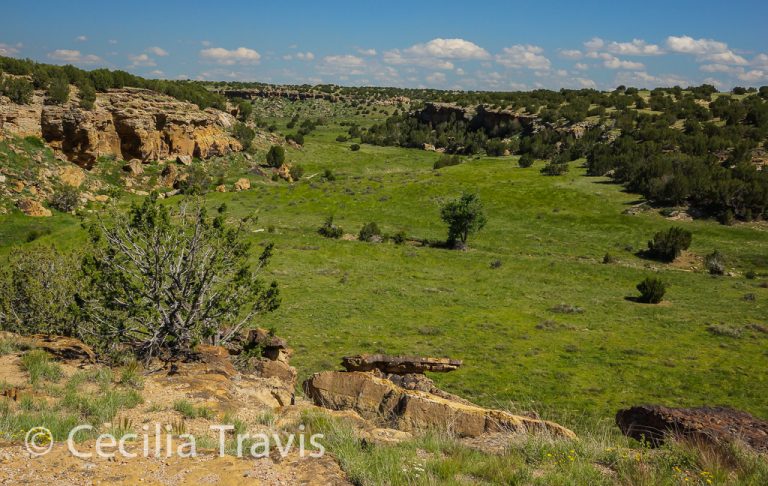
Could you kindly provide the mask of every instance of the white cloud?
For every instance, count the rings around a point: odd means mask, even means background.
[[[466,74],[464,70],[465,69],[459,68],[458,67],[455,71],[456,75],[460,76],[464,76]]]
[[[58,49],[48,53],[48,57],[57,61],[74,64],[91,64],[101,62],[101,58],[95,55],[83,55],[79,50]]]
[[[383,58],[385,63],[397,65],[414,65],[434,69],[453,70],[454,64],[449,60],[479,60],[490,59],[491,55],[483,48],[469,41],[457,38],[451,39],[436,38],[426,43],[417,44],[403,50],[395,49],[384,52]]]
[[[357,56],[351,55],[335,55],[331,56],[327,56],[322,59],[325,64],[332,65],[342,67],[361,67],[365,65],[365,61],[361,58]]]
[[[223,65],[246,64],[257,64],[262,56],[256,51],[252,49],[244,47],[240,47],[230,50],[219,47],[212,47],[200,50],[200,56],[205,59],[213,61]]]
[[[88,40],[87,36],[83,35],[82,35],[75,37],[75,41],[80,42],[84,42]]]
[[[583,71],[589,69],[589,65],[588,65],[584,63],[576,63],[574,66],[575,69]]]
[[[617,69],[632,70],[637,71],[645,69],[644,63],[622,60],[616,57],[606,53],[602,53],[598,56],[603,59],[603,66],[609,69]]]
[[[743,73],[738,76],[739,79],[743,81],[751,82],[768,81],[768,70],[762,70],[759,69],[755,70],[751,70]]]
[[[129,66],[132,67],[143,66],[147,66],[151,67],[156,66],[156,62],[146,54],[141,54],[137,55],[128,55],[129,60],[133,63]]]
[[[300,52],[296,54],[296,58],[300,60],[309,61],[314,60],[315,56],[312,52],[308,52],[304,53]]]
[[[605,46],[605,50],[614,54],[625,55],[641,56],[660,55],[665,53],[658,45],[652,44],[647,44],[643,39],[634,39],[630,42],[611,42]]]
[[[598,37],[594,37],[588,41],[584,42],[584,46],[587,50],[592,51],[598,50],[602,48],[605,44],[604,40]]]
[[[108,43],[111,45],[115,45],[119,42],[118,41],[114,39],[110,39],[109,41],[108,39]]]
[[[147,47],[146,51],[157,56],[161,57],[168,56],[169,54],[166,50],[156,46],[153,46],[148,48]]]
[[[21,44],[16,44],[15,46],[2,43],[0,43],[0,56],[13,57],[19,53],[19,49],[21,46]]]
[[[501,54],[495,55],[496,62],[508,68],[524,68],[542,70],[550,69],[551,64],[550,60],[542,55],[543,50],[541,47],[532,45],[515,45],[503,49]]]
[[[583,54],[580,50],[576,49],[571,50],[565,49],[559,51],[559,56],[568,59],[577,60],[582,58]]]
[[[369,57],[376,56],[377,53],[376,49],[371,48],[367,49],[361,48],[357,48],[357,52],[361,55]]]
[[[150,72],[151,75],[158,76],[164,76],[164,72],[161,70],[154,70]]]
[[[695,55],[700,60],[704,60],[719,63],[723,63],[741,65],[747,65],[748,63],[746,59],[732,51],[726,43],[710,39],[695,39],[689,36],[669,36],[666,42],[667,46],[672,52]]]
[[[574,79],[580,87],[585,88],[596,88],[597,86],[595,82],[592,80],[587,78],[579,77],[578,77]]]
[[[760,53],[754,57],[751,63],[751,64],[755,66],[768,67],[768,54],[762,53]]]
[[[446,75],[442,72],[434,72],[425,78],[428,83],[435,84],[441,84],[445,83],[446,79]]]
[[[667,75],[657,76],[651,75],[645,71],[622,71],[617,74],[615,81],[617,85],[621,84],[629,86],[644,87],[652,88],[659,87],[671,87],[676,85],[685,86],[694,84],[676,75]]]
[[[713,73],[718,73],[739,74],[744,72],[744,69],[741,67],[725,65],[726,64],[709,64],[701,65],[699,69],[704,72]]]

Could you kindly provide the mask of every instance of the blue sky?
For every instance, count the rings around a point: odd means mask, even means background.
[[[71,63],[87,69],[102,67],[125,70],[142,76],[171,79],[244,80],[277,83],[367,85],[495,90],[595,87],[605,89],[621,84],[644,87],[713,83],[719,88],[768,85],[768,2],[647,1],[643,2],[561,2],[557,1],[409,2],[395,0],[386,2],[233,2],[210,1],[124,2],[4,2],[0,19],[0,54],[59,64]]]

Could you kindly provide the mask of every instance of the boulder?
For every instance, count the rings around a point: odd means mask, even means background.
[[[278,176],[288,182],[293,182],[292,176],[290,172],[292,165],[287,163],[283,163],[277,170]]]
[[[671,435],[714,443],[729,442],[736,440],[742,441],[758,452],[768,453],[768,422],[757,418],[745,412],[723,407],[673,408],[655,405],[643,405],[621,410],[616,414],[616,423],[624,434],[639,440],[644,440],[653,446],[662,445],[667,435]]]
[[[190,166],[192,163],[193,159],[191,155],[178,155],[176,158],[176,162],[185,166]]]
[[[173,164],[167,164],[161,173],[163,177],[163,186],[168,187],[173,187],[176,183],[179,177],[180,172],[177,166]]]
[[[444,358],[401,356],[392,356],[381,354],[360,354],[362,355],[349,356],[342,358],[342,366],[348,371],[369,371],[377,369],[384,373],[401,374],[423,373],[428,371],[433,372],[449,372],[458,369],[461,365],[463,361]]]
[[[123,170],[127,172],[133,176],[137,176],[143,174],[144,170],[142,161],[138,159],[131,159],[127,164],[123,166]]]
[[[59,179],[62,184],[73,187],[77,188],[81,186],[85,180],[85,173],[81,168],[74,165],[71,165],[63,167],[59,170]]]
[[[235,182],[234,186],[234,190],[237,192],[244,191],[250,189],[250,181],[246,178],[240,178]]]
[[[504,411],[487,409],[468,403],[459,402],[418,390],[407,390],[370,372],[341,372],[327,371],[314,374],[303,383],[304,392],[316,405],[336,410],[352,409],[368,420],[383,420],[396,429],[408,432],[435,429],[446,431],[460,437],[476,437],[489,432],[513,432],[542,431],[558,437],[575,438],[575,434],[562,426],[549,422],[516,415]]]
[[[260,377],[267,378],[276,378],[286,384],[292,389],[296,386],[297,372],[295,368],[282,361],[278,361],[261,357],[263,358],[252,358],[249,362],[249,367],[253,369],[255,374]]]
[[[48,217],[52,216],[52,212],[48,209],[44,207],[41,203],[35,200],[27,198],[25,198],[18,201],[17,206],[22,212],[28,216],[37,217]]]
[[[11,188],[13,192],[20,193],[24,191],[25,187],[25,186],[24,182],[19,180],[20,181],[16,181],[16,183]]]

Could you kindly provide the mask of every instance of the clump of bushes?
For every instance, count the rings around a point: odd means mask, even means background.
[[[444,154],[434,164],[432,168],[436,170],[445,167],[458,165],[462,163],[462,158],[456,155],[452,155]]]
[[[361,147],[360,146],[359,144],[353,144],[350,146],[350,150],[354,152],[359,151]]]
[[[660,279],[655,277],[647,277],[637,285],[637,289],[642,295],[636,300],[642,303],[657,304],[661,302],[666,292],[668,285]]]
[[[31,102],[34,89],[33,85],[28,79],[21,77],[16,78],[16,77],[7,76],[0,81],[0,91],[3,95],[8,97],[13,103],[20,104],[27,104]]]
[[[318,233],[322,236],[328,238],[339,239],[343,234],[343,230],[338,226],[334,224],[334,218],[332,215],[327,217],[323,225],[318,229]]]
[[[361,241],[369,242],[376,241],[381,241],[381,230],[375,222],[371,222],[364,224],[359,233],[358,238]]]
[[[566,174],[569,170],[569,165],[564,162],[558,162],[553,160],[541,169],[541,173],[545,175],[553,176],[557,176]]]
[[[447,242],[449,246],[456,247],[465,247],[468,236],[473,233],[480,231],[485,225],[487,221],[484,213],[483,206],[479,198],[476,194],[466,193],[456,199],[448,202],[441,208],[441,218],[448,226],[448,237]]]
[[[610,253],[606,253],[603,258],[602,263],[605,264],[611,264],[616,262],[616,259]]]
[[[705,257],[705,264],[707,269],[710,274],[715,275],[723,275],[725,272],[725,265],[726,263],[724,255],[717,250]]]
[[[322,178],[328,181],[333,181],[337,180],[335,175],[331,169],[326,168],[323,172]]]
[[[251,128],[243,123],[238,122],[234,126],[232,130],[232,134],[241,144],[244,150],[248,150],[250,148],[254,138],[255,138],[255,131]]]
[[[692,241],[692,233],[680,227],[673,227],[665,231],[661,231],[656,233],[651,241],[648,242],[649,254],[653,257],[666,262],[672,262],[685,250],[689,248]]]

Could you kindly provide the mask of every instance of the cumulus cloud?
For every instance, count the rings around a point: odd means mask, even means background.
[[[451,39],[436,38],[426,43],[417,44],[403,50],[397,49],[386,51],[383,56],[385,63],[397,65],[414,65],[434,69],[450,70],[454,68],[453,60],[465,61],[490,59],[491,55],[483,48],[469,41],[457,38]]]
[[[584,42],[584,46],[587,50],[592,51],[598,50],[604,47],[605,41],[598,37],[594,37],[588,41]]]
[[[296,58],[300,60],[307,61],[309,61],[314,60],[315,56],[312,52],[308,52],[304,53],[300,52],[296,54]]]
[[[622,60],[616,57],[606,53],[601,53],[600,58],[604,59],[603,60],[603,66],[609,69],[615,69],[632,70],[636,71],[645,69],[644,63],[636,62],[632,61]]]
[[[543,50],[541,47],[533,45],[512,45],[514,46],[504,48],[500,54],[496,55],[495,59],[497,63],[509,68],[525,68],[537,70],[546,70],[550,68],[551,64],[550,60],[542,54]]]
[[[146,49],[147,52],[155,55],[161,57],[168,56],[169,54],[165,49],[155,46],[153,46]]]
[[[83,54],[78,50],[58,49],[48,53],[48,57],[54,60],[72,64],[93,64],[103,61],[97,55],[87,55]]]
[[[579,87],[586,88],[595,88],[597,87],[596,82],[590,79],[581,77],[578,77],[574,79],[578,85]]]
[[[75,41],[80,42],[84,42],[88,40],[87,36],[83,35],[82,35],[75,37]]]
[[[580,50],[576,49],[568,50],[570,49],[564,49],[559,51],[559,56],[568,59],[577,60],[582,58],[583,54]]]
[[[262,56],[256,51],[252,49],[244,47],[240,47],[230,50],[219,47],[213,47],[200,50],[200,56],[205,59],[224,65],[245,64],[257,64]]]
[[[376,49],[371,48],[367,49],[362,48],[358,48],[357,51],[359,54],[364,56],[371,57],[376,56],[377,53]]]
[[[751,82],[755,82],[768,81],[768,70],[756,69],[757,70],[752,70],[739,74],[738,78],[743,81]]]
[[[446,79],[446,75],[442,72],[434,72],[425,78],[428,83],[433,84],[441,84],[445,83]]]
[[[669,36],[666,41],[667,46],[670,51],[683,54],[695,55],[698,59],[712,62],[742,65],[747,65],[748,61],[743,57],[733,52],[726,43],[710,39],[695,39],[689,36]]]
[[[660,55],[665,53],[660,46],[653,44],[649,44],[645,41],[641,39],[634,39],[630,42],[611,42],[605,45],[605,50],[611,53],[620,55],[645,56]]]
[[[745,71],[742,67],[725,65],[725,64],[716,64],[709,64],[701,65],[699,69],[704,72],[712,73],[716,73],[739,74]]]
[[[0,56],[13,57],[19,53],[19,49],[21,46],[21,44],[11,45],[0,43]]]
[[[650,74],[645,71],[622,71],[617,74],[615,83],[631,86],[652,88],[659,87],[671,87],[676,85],[683,86],[694,84],[676,75],[667,75],[655,76]]]
[[[583,71],[589,69],[589,65],[588,65],[584,63],[576,63],[574,66],[575,69]]]
[[[156,66],[156,62],[146,54],[141,54],[137,55],[128,55],[129,60],[132,62],[130,67],[147,66],[151,67]]]

